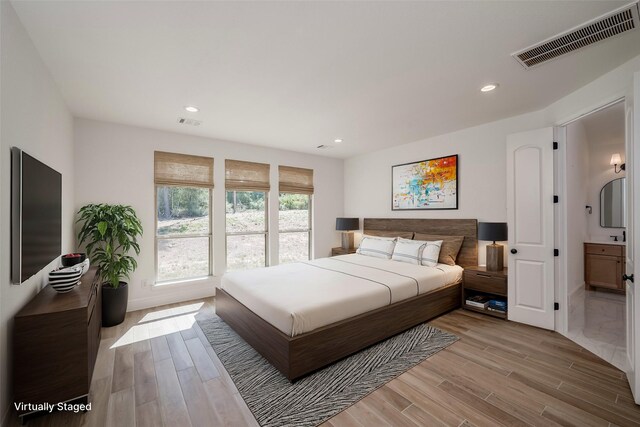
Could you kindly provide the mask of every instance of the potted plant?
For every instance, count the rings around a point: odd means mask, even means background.
[[[78,222],[82,225],[77,237],[81,245],[86,245],[86,252],[92,264],[98,267],[97,275],[102,282],[102,323],[104,327],[114,326],[123,322],[127,310],[128,294],[128,284],[123,280],[128,280],[131,274],[137,267],[137,261],[128,253],[132,250],[139,256],[140,248],[137,239],[143,232],[141,223],[132,207],[120,205],[98,204],[89,204],[80,209]]]

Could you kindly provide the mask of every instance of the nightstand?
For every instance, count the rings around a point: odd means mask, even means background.
[[[355,253],[357,250],[357,248],[348,249],[348,250],[341,247],[335,247],[333,248],[332,249],[331,256],[333,256],[351,254]]]
[[[474,311],[504,319],[507,319],[507,313],[503,313],[489,310],[485,308],[472,306],[465,303],[467,298],[473,296],[478,295],[500,300],[507,301],[508,284],[507,268],[497,271],[491,271],[482,266],[475,266],[464,268],[462,287],[462,307],[467,310]]]

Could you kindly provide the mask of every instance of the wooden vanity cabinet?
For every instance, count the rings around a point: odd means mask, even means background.
[[[585,286],[587,290],[601,289],[623,293],[624,291],[624,283],[621,276],[625,273],[625,253],[626,247],[622,245],[588,243],[584,243],[584,270]]]

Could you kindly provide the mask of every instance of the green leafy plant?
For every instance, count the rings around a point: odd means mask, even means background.
[[[82,224],[78,237],[80,244],[84,244],[87,255],[91,260],[92,264],[97,266],[100,278],[114,288],[118,288],[123,278],[129,279],[129,275],[137,268],[137,262],[134,257],[128,255],[132,249],[139,256],[140,248],[137,239],[143,232],[141,223],[132,207],[120,205],[98,204],[89,204],[80,209],[77,223]]]

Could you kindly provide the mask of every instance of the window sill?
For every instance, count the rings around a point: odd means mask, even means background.
[[[170,281],[156,282],[152,285],[152,288],[157,289],[162,289],[176,287],[194,286],[215,285],[215,275],[203,277],[187,279],[182,279]]]

